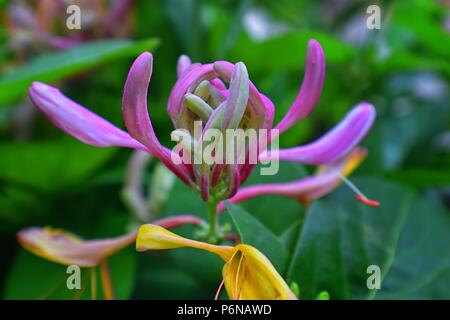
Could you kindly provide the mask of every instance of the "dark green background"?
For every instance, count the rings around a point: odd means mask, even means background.
[[[176,79],[176,62],[179,54],[188,53],[194,61],[208,62],[220,59],[246,62],[251,80],[276,104],[276,121],[282,118],[293,100],[302,81],[306,47],[309,38],[317,38],[324,48],[327,64],[325,86],[317,107],[310,117],[284,134],[280,140],[283,147],[295,146],[317,138],[342,118],[351,107],[361,101],[369,101],[377,107],[377,121],[364,144],[370,155],[351,178],[370,197],[381,201],[381,208],[370,208],[356,201],[344,186],[314,203],[307,213],[296,200],[275,196],[264,196],[231,208],[221,217],[239,229],[244,242],[254,245],[268,256],[289,283],[298,283],[301,298],[313,299],[324,290],[334,299],[449,299],[450,295],[450,152],[450,114],[448,82],[450,75],[450,35],[444,24],[450,18],[449,8],[440,1],[425,0],[399,1],[214,1],[170,0],[166,1],[136,1],[131,38],[92,41],[65,52],[44,49],[21,59],[8,46],[10,39],[3,23],[0,31],[0,109],[0,291],[4,299],[89,298],[89,290],[76,293],[65,290],[65,268],[32,255],[19,247],[15,235],[19,229],[33,225],[62,227],[87,238],[109,237],[123,234],[135,222],[120,197],[126,163],[132,151],[118,148],[99,149],[84,145],[62,133],[39,113],[27,126],[24,140],[17,125],[17,109],[26,99],[26,90],[31,81],[40,80],[56,85],[71,98],[122,127],[121,96],[127,71],[134,58],[142,51],[149,50],[154,53],[154,70],[149,90],[150,115],[159,138],[168,146],[172,127],[165,109],[170,90]],[[211,254],[189,249],[152,253],[137,253],[130,247],[111,259],[113,280],[118,298],[212,298],[219,283],[222,262]],[[188,213],[205,216],[206,210],[199,196],[177,181],[160,211],[165,215]],[[254,12],[262,13],[269,22],[281,26],[281,33],[259,40],[253,39],[244,22]],[[259,177],[256,169],[248,183],[263,181],[290,181],[310,174],[315,169],[294,164],[284,164],[278,177]],[[381,30],[368,30],[365,25],[367,6],[376,3],[381,7],[382,21]],[[372,264],[380,265],[382,274],[381,291],[368,290],[366,268]],[[150,182],[157,162],[153,161],[146,173],[145,181]],[[82,286],[89,289],[89,275],[86,269]],[[1,1],[1,9],[5,15],[10,1]],[[192,228],[184,227],[179,232],[192,236]],[[345,30],[358,35],[349,38]]]

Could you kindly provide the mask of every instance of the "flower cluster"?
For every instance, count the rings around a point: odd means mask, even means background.
[[[270,143],[284,132],[309,115],[316,105],[322,90],[325,74],[325,59],[323,50],[317,41],[311,39],[307,48],[305,75],[300,89],[290,109],[280,122],[274,126],[274,105],[269,98],[262,94],[250,80],[245,64],[222,61],[206,64],[192,63],[187,56],[180,57],[177,68],[178,78],[168,99],[167,112],[173,125],[172,138],[180,142],[179,147],[172,150],[161,144],[154,130],[148,113],[147,92],[152,73],[153,55],[147,51],[137,58],[130,69],[123,92],[122,109],[127,133],[63,95],[58,89],[43,83],[34,82],[29,91],[31,100],[57,127],[83,142],[98,147],[120,146],[140,150],[157,158],[183,182],[198,191],[210,209],[209,233],[205,239],[208,243],[183,238],[163,229],[186,223],[203,224],[192,216],[173,218],[176,222],[159,221],[142,226],[137,233],[136,247],[140,251],[151,249],[166,249],[189,246],[209,251],[219,255],[226,263],[223,271],[224,283],[229,296],[234,299],[284,299],[296,297],[269,261],[257,249],[241,244],[231,247],[212,244],[223,240],[217,227],[216,215],[224,209],[223,201],[228,200],[235,203],[263,194],[280,194],[296,198],[305,203],[322,196],[344,181],[356,192],[358,199],[369,205],[379,205],[376,201],[368,199],[345,177],[366,157],[366,151],[357,146],[369,131],[375,119],[375,109],[371,104],[364,102],[354,107],[343,120],[324,136],[306,145],[287,149],[269,150]],[[40,255],[62,263],[71,262],[73,257],[89,259],[90,264],[95,264],[136,236],[136,232],[122,238],[91,243],[68,238],[63,241],[54,237],[54,233],[32,229],[20,233],[20,238],[25,247]],[[265,184],[240,187],[247,179],[258,162],[279,160],[319,166],[318,172],[313,176],[288,183]],[[223,161],[226,153],[219,154],[218,144],[206,140],[209,129],[226,130],[257,131],[257,161],[250,161],[250,146],[232,147],[236,152],[231,163]],[[199,150],[203,152],[207,149],[217,161],[194,163],[186,160],[197,156]],[[261,138],[260,130],[266,130],[269,134]],[[224,146],[234,145],[225,138]],[[236,159],[241,156],[245,160],[239,163]],[[201,134],[195,134],[197,124]]]

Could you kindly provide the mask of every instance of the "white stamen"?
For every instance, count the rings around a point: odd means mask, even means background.
[[[332,173],[334,173],[339,176],[342,181],[356,194],[363,198],[364,199],[369,201],[370,199],[363,194],[355,185],[338,170],[332,167],[329,168],[334,172]]]

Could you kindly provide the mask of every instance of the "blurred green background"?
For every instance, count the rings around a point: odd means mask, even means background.
[[[79,43],[66,50],[56,48],[37,35],[32,23],[39,14],[39,1],[15,1],[1,0],[0,38],[0,291],[4,299],[38,299],[89,298],[89,290],[75,293],[65,289],[65,267],[41,259],[21,249],[16,240],[16,232],[24,227],[49,225],[70,230],[86,238],[110,237],[122,234],[137,224],[136,220],[121,196],[130,150],[114,148],[100,149],[87,146],[62,133],[32,107],[26,89],[33,80],[45,81],[59,87],[69,97],[122,127],[121,96],[127,72],[134,58],[145,49],[154,53],[154,70],[149,90],[149,110],[155,130],[163,143],[170,145],[171,123],[166,113],[167,98],[176,78],[176,61],[180,54],[188,54],[193,61],[208,62],[221,59],[246,62],[252,82],[276,103],[276,121],[281,119],[294,99],[302,80],[306,47],[309,38],[316,38],[324,48],[327,66],[323,93],[313,114],[282,136],[281,147],[295,146],[317,138],[341,119],[351,107],[361,101],[369,101],[377,107],[377,120],[364,144],[370,155],[350,178],[371,197],[383,203],[379,209],[368,208],[354,201],[348,189],[342,187],[315,203],[307,214],[297,201],[276,196],[264,196],[241,205],[251,225],[263,228],[283,245],[287,258],[280,272],[291,282],[298,283],[301,298],[315,298],[320,291],[328,291],[332,299],[450,299],[450,108],[449,101],[450,55],[450,14],[448,1],[419,0],[403,1],[331,1],[271,0],[213,1],[199,0],[131,1],[132,6],[123,10],[124,18],[116,19],[109,33],[102,34],[101,15],[83,1],[68,1],[80,5],[86,29],[70,31],[65,28],[65,11],[56,11],[47,30],[54,35],[74,38]],[[188,249],[154,253],[137,253],[130,247],[111,259],[111,268],[117,298],[166,298],[211,299],[220,281],[221,262],[209,254]],[[205,215],[206,209],[199,197],[180,182],[175,183],[157,209],[162,216],[183,213]],[[290,181],[312,173],[314,168],[291,165],[282,165],[281,172],[271,181]],[[366,266],[380,264],[383,279],[381,291],[368,290],[366,286]],[[374,3],[381,8],[381,29],[368,30],[366,8]],[[145,183],[151,186],[158,163],[153,160],[145,173]],[[255,171],[249,183],[264,181]],[[275,248],[258,248],[269,256]],[[91,1],[102,3],[107,9],[112,1]],[[182,233],[190,234],[190,228],[182,228]],[[50,19],[41,12],[41,19]]]

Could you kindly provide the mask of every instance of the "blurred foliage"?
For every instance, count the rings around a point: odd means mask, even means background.
[[[301,298],[313,299],[329,294],[330,299],[449,299],[450,265],[449,239],[450,229],[450,112],[449,97],[450,57],[449,8],[444,1],[417,0],[377,1],[236,0],[228,1],[185,0],[151,1],[136,0],[134,4],[131,39],[93,40],[65,51],[45,50],[25,60],[9,49],[10,36],[5,25],[0,23],[0,127],[0,237],[2,241],[0,283],[3,298],[90,299],[90,269],[83,270],[83,293],[65,290],[65,268],[34,256],[20,248],[14,239],[18,229],[32,225],[49,225],[68,229],[86,238],[110,237],[122,234],[137,223],[120,198],[129,150],[93,148],[67,137],[33,109],[26,97],[28,84],[36,80],[52,83],[73,99],[123,128],[120,106],[124,81],[131,62],[143,50],[154,52],[154,70],[149,90],[149,113],[161,142],[171,146],[169,136],[172,126],[165,110],[169,93],[176,79],[176,62],[179,54],[188,53],[194,61],[208,62],[220,59],[246,62],[252,82],[276,104],[276,121],[281,119],[294,99],[301,83],[307,40],[317,38],[323,46],[328,64],[323,94],[313,114],[281,137],[281,146],[288,147],[312,141],[340,120],[351,107],[361,101],[371,101],[377,108],[377,120],[365,143],[370,155],[351,178],[371,197],[381,201],[381,208],[368,208],[355,201],[347,188],[341,187],[305,210],[297,200],[278,196],[262,196],[237,206],[231,205],[221,216],[221,221],[232,226],[244,242],[254,245],[268,256],[288,282],[298,285]],[[110,260],[113,281],[118,298],[212,298],[220,282],[222,261],[208,253],[187,249],[164,252],[136,253],[131,246]],[[161,209],[162,216],[190,213],[206,217],[206,208],[196,193],[177,180],[168,195],[168,200]],[[248,182],[289,181],[306,176],[314,169],[284,163],[278,176],[260,177],[256,169]],[[366,28],[366,7],[376,2],[382,9],[382,27],[379,31]],[[381,291],[367,290],[367,265],[380,265],[383,279]],[[154,160],[144,176],[149,185],[155,166]],[[177,232],[192,237],[194,227],[181,227]],[[4,16],[11,1],[0,1],[0,10]]]

